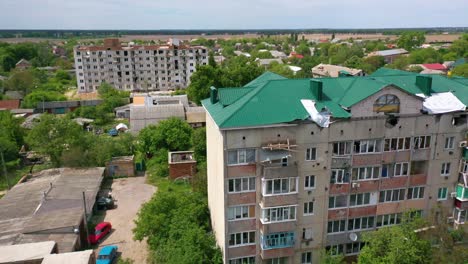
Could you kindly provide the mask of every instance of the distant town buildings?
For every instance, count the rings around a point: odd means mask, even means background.
[[[312,68],[312,74],[314,78],[325,77],[330,77],[349,76],[363,76],[364,72],[360,69],[355,69],[342,66],[326,64],[320,64]]]
[[[409,54],[407,53],[409,52],[404,49],[391,49],[387,50],[375,51],[368,54],[368,57],[375,56],[380,56],[384,57],[385,63],[390,64],[388,63],[393,63],[394,60],[398,57],[402,55]]]
[[[132,45],[122,46],[118,39],[105,39],[103,46],[75,46],[74,53],[78,92],[82,93],[87,92],[94,92],[104,82],[108,83],[116,88],[120,90],[133,91],[160,91],[182,89],[188,86],[190,81],[190,77],[196,69],[196,65],[206,65],[208,62],[208,52],[206,48],[202,46],[192,46],[181,43],[176,39],[170,40],[167,45]]]

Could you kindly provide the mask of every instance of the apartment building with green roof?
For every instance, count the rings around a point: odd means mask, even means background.
[[[361,232],[400,223],[402,213],[410,210],[427,217],[433,208],[439,214],[455,222],[456,226],[463,224],[467,216],[468,200],[457,200],[455,188],[468,187],[459,182],[468,171],[468,166],[461,166],[462,152],[459,146],[465,141],[468,127],[466,108],[468,104],[468,86],[463,80],[434,75],[421,75],[387,69],[381,69],[370,76],[309,79],[288,79],[268,71],[243,87],[219,88],[212,87],[210,97],[201,102],[207,111],[208,198],[214,232],[226,263],[320,263],[320,252],[325,248],[352,258],[362,249]]]

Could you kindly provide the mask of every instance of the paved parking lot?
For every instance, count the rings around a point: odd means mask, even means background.
[[[129,178],[115,179],[112,184],[112,195],[115,200],[117,206],[115,209],[106,211],[104,221],[111,222],[113,230],[110,235],[105,238],[101,243],[98,250],[103,246],[110,245],[117,245],[119,249],[117,250],[122,253],[121,258],[128,258],[134,260],[135,264],[146,263],[148,252],[146,241],[139,242],[133,240],[133,234],[132,230],[135,226],[134,220],[142,204],[150,199],[156,190],[154,186],[145,183],[146,177],[135,177],[133,178]]]

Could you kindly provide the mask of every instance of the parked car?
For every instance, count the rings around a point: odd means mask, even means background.
[[[102,222],[95,226],[94,233],[88,235],[88,237],[89,243],[93,244],[97,244],[111,231],[112,227],[111,223],[109,222]]]
[[[114,128],[113,128],[108,131],[108,135],[113,136],[117,136],[118,135],[118,131]]]
[[[108,197],[99,197],[97,200],[97,209],[100,210],[106,210],[113,209],[115,205],[113,199]]]
[[[117,253],[118,247],[115,245],[110,245],[104,247],[100,250],[96,260],[96,264],[111,264],[117,257]]]

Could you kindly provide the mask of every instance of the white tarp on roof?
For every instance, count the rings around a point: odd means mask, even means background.
[[[315,107],[315,102],[312,100],[306,99],[302,99],[301,102],[308,113],[309,113],[311,120],[318,124],[319,126],[324,127],[329,127],[330,121],[330,116],[331,115],[318,112],[316,108]]]
[[[458,111],[465,111],[466,107],[453,93],[449,92],[443,93],[435,93],[428,97],[426,97],[423,103],[423,110],[427,111],[430,114],[437,114],[453,112]]]

